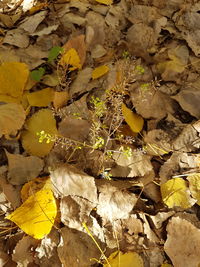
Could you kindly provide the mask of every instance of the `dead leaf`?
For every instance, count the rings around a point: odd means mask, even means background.
[[[106,5],[110,5],[114,2],[111,0],[96,0],[96,2]]]
[[[178,217],[173,217],[170,221],[167,226],[167,239],[164,245],[164,249],[167,254],[170,258],[172,262],[174,267],[187,266],[189,266],[198,267],[200,262],[199,252],[200,242],[200,230],[197,228],[192,224],[186,220],[182,219]]]
[[[97,79],[101,77],[107,73],[109,71],[109,67],[105,65],[101,65],[103,66],[100,66],[96,68],[92,71],[92,79]]]
[[[53,103],[53,105],[56,110],[63,107],[65,104],[66,106],[68,99],[69,101],[69,96],[68,92],[63,91],[61,92],[57,92],[57,90],[54,94]]]
[[[197,174],[189,175],[187,178],[187,179],[189,182],[189,188],[193,198],[197,200],[197,204],[200,205],[200,175],[199,173],[195,173]]]
[[[73,67],[69,67],[69,70],[72,71],[76,69],[81,69],[80,59],[78,53],[77,55],[77,51],[73,48],[69,49],[66,53],[64,53],[60,61],[60,65],[65,66],[71,65]]]
[[[26,115],[22,105],[15,103],[8,103],[10,104],[6,104],[0,105],[0,134],[10,135],[10,134],[14,133],[21,128],[24,123]]]
[[[18,29],[14,29],[7,32],[5,38],[3,39],[3,43],[7,44],[14,45],[16,46],[24,49],[24,48],[28,47],[29,43],[29,39],[28,35],[23,29],[17,28]]]
[[[107,267],[111,267],[109,266],[115,267],[119,266],[124,267],[134,267],[132,266],[138,267],[142,267],[144,266],[142,258],[138,253],[134,252],[128,252],[123,254],[121,251],[115,251],[110,255],[108,259],[108,263],[106,263],[102,266]]]
[[[30,106],[43,107],[47,106],[53,101],[54,95],[54,90],[51,88],[46,88],[35,92],[29,93],[27,94],[27,98]]]
[[[36,14],[26,18],[22,21],[19,27],[20,28],[31,34],[34,33],[37,28],[42,21],[43,21],[47,14],[47,11],[42,11],[38,13],[36,13]]]
[[[22,155],[15,154],[11,154],[6,151],[6,155],[8,159],[8,166],[9,174],[8,179],[11,184],[15,185],[19,185],[23,184],[36,177],[37,177],[43,168],[44,163],[43,162],[40,158],[34,156],[26,157]]]

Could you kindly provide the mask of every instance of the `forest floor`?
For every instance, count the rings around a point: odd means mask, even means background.
[[[196,0],[61,0],[54,1],[14,0],[1,0],[0,5],[0,187],[0,266],[11,267],[17,266],[22,267],[59,267],[63,266],[80,267],[100,266],[123,267],[181,267],[185,266],[200,267],[200,207],[200,120],[200,3]]]

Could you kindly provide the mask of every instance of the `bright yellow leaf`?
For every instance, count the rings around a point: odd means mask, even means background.
[[[15,103],[10,103],[6,104],[0,105],[0,134],[3,134],[8,135],[13,133],[21,128],[24,123],[26,115],[22,105]]]
[[[124,117],[125,120],[133,132],[138,133],[142,130],[144,124],[144,120],[143,119],[140,115],[136,114],[128,108],[127,108],[125,104],[123,102],[122,107],[122,113]]]
[[[95,1],[106,5],[111,5],[113,2],[113,0],[97,0]]]
[[[116,251],[111,254],[108,259],[109,265],[106,263],[102,266],[107,267],[111,267],[109,266],[116,267],[142,267],[144,266],[142,258],[135,252],[128,252],[123,254],[121,251]]]
[[[27,130],[23,132],[21,137],[22,141],[22,144],[24,148],[29,154],[37,156],[42,157],[48,154],[55,143],[53,142],[52,142],[47,143],[45,139],[41,144],[39,141],[39,137],[36,133],[41,133],[41,131],[43,131],[47,134],[49,134],[53,135],[57,134],[56,122],[53,116],[53,114],[51,110],[47,109],[41,109],[32,116],[27,122]]]
[[[160,266],[163,267],[174,267],[172,265],[167,263],[164,263]]]
[[[192,207],[195,203],[195,202],[190,196],[189,188],[187,186],[187,182],[181,178],[174,178],[167,181],[167,182],[161,185],[161,193],[163,202],[170,208],[176,207],[177,206],[182,208],[185,209]]]
[[[41,239],[45,237],[51,230],[53,225],[57,214],[57,210],[56,201],[53,195],[51,188],[50,180],[48,179],[44,187],[33,195],[32,195],[18,208],[12,213],[5,218],[13,221],[17,225],[27,234],[37,239]]]
[[[101,65],[103,66],[100,66],[94,69],[92,73],[92,79],[96,79],[101,77],[106,74],[109,70],[109,67],[105,65]]]
[[[26,64],[18,62],[4,62],[0,67],[0,94],[5,95],[11,96],[12,97],[19,98],[22,96],[23,92],[24,89],[29,76],[29,72],[28,67]]]
[[[29,93],[27,94],[27,98],[30,105],[32,106],[43,107],[47,106],[53,101],[54,95],[54,90],[51,88],[46,88],[35,92]]]
[[[81,65],[79,56],[77,52],[74,48],[72,48],[68,50],[62,57],[60,61],[60,64],[64,66],[66,65],[70,65],[73,66],[68,69],[70,70],[81,69]]]
[[[197,200],[197,204],[200,205],[200,174],[198,173],[197,173],[193,175],[189,175],[187,178],[187,179],[189,182],[189,188],[193,198]]]

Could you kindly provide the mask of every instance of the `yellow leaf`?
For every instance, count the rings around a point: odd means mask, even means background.
[[[193,175],[189,175],[187,178],[187,179],[189,182],[189,188],[193,198],[197,200],[197,204],[200,205],[200,174],[198,173],[197,173]]]
[[[54,105],[55,109],[58,109],[62,107],[66,104],[69,99],[69,95],[68,92],[55,92],[53,102],[53,107]]]
[[[7,95],[0,95],[0,102],[11,103],[20,103],[21,98],[17,98]]]
[[[164,263],[160,266],[163,267],[174,267],[172,265],[167,263]]]
[[[122,107],[122,113],[124,117],[125,120],[133,132],[138,133],[142,130],[144,124],[144,120],[143,119],[140,115],[136,114],[133,112],[128,108],[127,108],[125,104],[123,102]]]
[[[27,96],[28,101],[31,106],[43,107],[47,106],[53,101],[54,95],[54,90],[51,88],[46,88],[32,93],[28,93]]]
[[[12,213],[5,218],[13,221],[17,225],[27,234],[37,239],[41,239],[45,237],[50,232],[53,225],[56,217],[57,211],[56,201],[53,195],[51,188],[50,180],[48,179],[44,187],[39,191],[32,195],[18,208]]]
[[[41,3],[39,4],[38,4],[34,6],[29,10],[29,14],[32,15],[44,8],[49,6],[48,5],[47,3]]]
[[[0,94],[11,96],[17,98],[21,97],[27,81],[29,74],[28,66],[26,64],[18,62],[4,62],[0,67]]]
[[[106,5],[111,5],[113,2],[113,0],[97,0],[95,1]]]
[[[8,135],[20,129],[24,123],[26,115],[25,116],[25,112],[23,108],[20,104],[14,103],[10,103],[6,104],[0,105],[0,134],[3,134]]]
[[[195,202],[190,196],[189,187],[188,189],[186,181],[181,178],[174,178],[161,185],[161,193],[163,201],[169,208],[172,208],[177,206],[182,208],[185,209],[189,208],[193,206]]]
[[[56,123],[55,119],[54,119],[52,111],[48,109],[42,109],[35,113],[27,122],[27,130],[23,132],[21,137],[22,141],[22,144],[24,148],[29,154],[37,156],[42,157],[48,154],[53,146],[55,142],[46,143],[45,140],[41,143],[39,143],[39,136],[36,134],[42,131],[43,131],[48,134],[52,134],[53,135],[57,134]]]
[[[117,252],[113,252],[109,257],[108,260],[110,264],[109,266],[108,263],[107,263],[102,266],[107,267],[111,266],[114,267],[142,267],[144,266],[142,258],[135,252],[129,252],[124,254],[120,251],[115,251]]]
[[[109,67],[105,65],[101,65],[103,66],[100,66],[94,69],[92,73],[92,79],[96,79],[104,75],[109,71]]]
[[[74,48],[72,48],[68,50],[62,57],[60,61],[60,64],[64,66],[66,65],[70,65],[73,66],[68,69],[70,70],[81,69],[81,65],[79,56],[77,52]]]

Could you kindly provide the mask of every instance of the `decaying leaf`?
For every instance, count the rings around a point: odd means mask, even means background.
[[[32,116],[27,122],[27,130],[23,132],[21,137],[22,141],[22,144],[25,150],[30,154],[36,156],[42,157],[48,154],[52,147],[53,147],[54,143],[53,141],[49,142],[49,143],[44,140],[41,144],[39,141],[39,137],[36,133],[41,133],[43,130],[46,134],[50,134],[54,135],[57,134],[56,123],[51,110],[47,109],[41,109]]]
[[[92,73],[92,79],[97,79],[103,76],[104,75],[109,71],[109,67],[105,65],[101,65],[103,66],[100,66],[94,69]]]
[[[26,115],[22,105],[15,103],[10,103],[6,104],[0,105],[0,132],[1,136],[3,134],[8,135],[14,133],[21,128],[24,123]]]
[[[182,208],[185,209],[192,207],[195,203],[196,201],[190,197],[190,193],[186,181],[181,178],[174,178],[167,181],[167,182],[161,185],[161,193],[163,201],[169,208],[172,208],[177,206]]]
[[[170,258],[172,262],[174,267],[187,266],[199,267],[200,261],[199,251],[200,243],[200,230],[197,228],[192,224],[186,220],[178,217],[173,217],[170,221],[167,226],[167,239],[164,245],[164,249],[167,254]]]
[[[111,267],[109,266],[116,267],[120,266],[123,267],[142,267],[144,266],[143,261],[141,257],[138,253],[134,252],[128,252],[123,254],[121,251],[115,251],[109,256],[108,261],[109,263],[110,264],[106,263],[102,266],[107,267]]]
[[[43,167],[43,161],[39,158],[34,156],[26,157],[22,155],[8,153],[6,150],[6,155],[8,159],[8,168],[9,172],[8,179],[11,184],[16,185],[20,185],[25,183],[31,179],[32,179],[38,176]]]
[[[48,179],[45,185],[40,191],[32,195],[18,208],[12,213],[5,218],[12,221],[16,224],[26,233],[36,239],[41,239],[50,232],[54,222],[57,212],[56,200],[54,198],[53,193],[51,189],[51,185]]]
[[[11,96],[16,98],[20,98],[21,97],[27,81],[28,80],[29,72],[28,67],[26,64],[18,62],[4,62],[0,67],[0,94]]]
[[[197,174],[189,175],[187,178],[187,179],[189,182],[189,188],[193,198],[197,200],[197,204],[200,205],[200,175],[199,173],[195,173]]]
[[[133,132],[138,133],[142,130],[144,122],[143,118],[140,115],[136,114],[128,108],[127,108],[125,104],[122,104],[122,112],[125,120]]]

